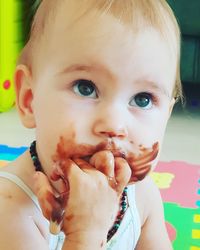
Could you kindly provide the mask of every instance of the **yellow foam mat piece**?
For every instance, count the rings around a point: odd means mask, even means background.
[[[191,250],[200,250],[200,247],[191,246],[190,249]]]
[[[200,214],[195,214],[194,217],[193,221],[195,222],[193,223],[200,223]]]
[[[196,229],[193,229],[192,232],[192,238],[195,239],[200,239],[200,230]]]

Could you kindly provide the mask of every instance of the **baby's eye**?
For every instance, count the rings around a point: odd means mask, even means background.
[[[144,92],[136,94],[131,100],[130,99],[129,105],[134,106],[140,107],[140,108],[144,109],[148,109],[152,108],[153,104],[153,98],[152,94]]]
[[[95,85],[91,81],[83,79],[82,79],[75,81],[75,83],[73,85],[73,89],[75,93],[81,96],[86,97],[93,98],[97,98],[97,93]]]

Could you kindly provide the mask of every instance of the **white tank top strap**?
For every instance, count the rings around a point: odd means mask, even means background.
[[[16,184],[19,187],[27,194],[37,207],[41,212],[41,209],[39,205],[38,200],[34,193],[32,191],[19,177],[15,175],[4,171],[0,171],[0,177],[7,179],[12,182]]]
[[[130,210],[133,220],[134,227],[134,231],[135,237],[134,236],[135,242],[136,244],[140,236],[141,232],[141,222],[140,217],[136,204],[136,190],[135,185],[130,185],[128,188],[128,200],[130,208]]]

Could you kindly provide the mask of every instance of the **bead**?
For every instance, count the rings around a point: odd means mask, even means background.
[[[126,202],[124,201],[122,202],[121,203],[122,206],[126,206]]]
[[[117,229],[118,229],[120,225],[116,223],[115,225],[114,223],[114,228]]]
[[[38,159],[37,158],[36,156],[32,156],[32,160],[34,161]]]
[[[121,219],[119,220],[117,220],[116,222],[119,226],[121,223]]]

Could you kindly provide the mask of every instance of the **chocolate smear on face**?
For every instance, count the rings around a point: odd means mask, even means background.
[[[151,163],[152,163],[153,160],[155,160],[159,152],[159,146],[158,142],[151,147],[153,148],[148,148],[140,147],[140,153],[136,155],[133,153],[129,153],[129,154],[126,159],[130,166],[132,170],[132,175],[130,181],[133,182],[139,181],[145,178],[145,177],[150,171],[152,167]]]
[[[120,148],[116,145],[114,141],[110,140],[105,141],[100,143],[95,146],[87,144],[77,144],[75,140],[75,135],[70,139],[68,140],[61,136],[57,148],[56,153],[53,157],[54,162],[59,162],[63,164],[67,159],[76,159],[80,158],[85,159],[88,157],[90,158],[91,156],[100,151],[107,150],[112,152],[115,157],[121,157],[125,159],[128,163],[132,171],[131,182],[141,181],[149,172],[151,169],[151,162],[157,157],[159,150],[159,145],[157,141],[151,148],[146,148],[140,145],[138,154],[132,152],[126,153]]]

